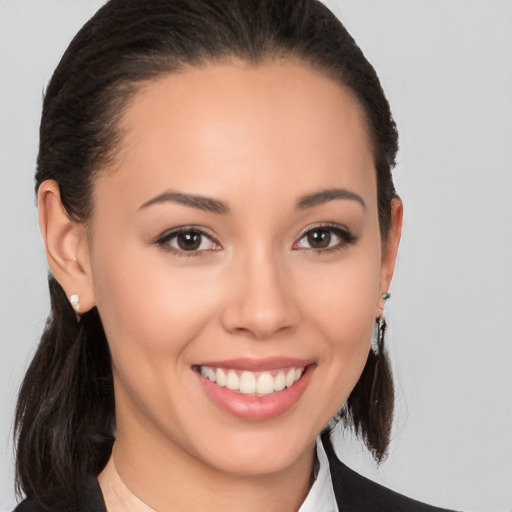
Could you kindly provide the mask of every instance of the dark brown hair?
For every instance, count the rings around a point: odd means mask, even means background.
[[[377,179],[379,218],[382,241],[386,239],[391,223],[391,201],[395,194],[391,174],[398,147],[398,135],[388,104],[375,71],[340,21],[318,0],[110,0],[77,34],[63,56],[49,84],[44,98],[36,176],[36,191],[44,180],[53,179],[58,183],[63,205],[74,222],[87,222],[91,214],[91,191],[95,176],[112,162],[122,134],[118,130],[119,121],[130,100],[144,82],[185,67],[237,58],[254,65],[273,59],[286,58],[297,59],[327,75],[351,91],[363,110],[372,142]],[[51,313],[38,348],[27,372],[20,391],[16,415],[17,458],[16,465],[18,490],[41,505],[56,510],[70,509],[77,502],[86,474],[99,474],[106,462],[115,433],[114,399],[109,350],[97,308],[85,314],[79,324],[62,288],[50,274]],[[341,412],[341,421],[352,426],[363,439],[378,461],[382,460],[388,446],[393,407],[393,387],[388,363],[384,355],[378,356],[371,351],[362,375]],[[370,400],[376,370],[380,381],[372,407]]]

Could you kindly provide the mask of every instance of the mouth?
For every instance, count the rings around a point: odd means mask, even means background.
[[[317,365],[312,361],[283,358],[261,360],[240,359],[230,361],[201,363],[192,367],[199,379],[200,383],[206,394],[216,406],[233,416],[242,420],[259,421],[275,418],[283,414],[293,407],[300,399],[307,388]]]
[[[242,395],[263,397],[281,391],[294,385],[301,377],[305,370],[305,366],[283,368],[260,372],[255,372],[246,370],[242,371],[234,369],[210,367],[211,366],[198,366],[197,368],[202,377],[206,379],[220,387],[224,387],[229,390]]]

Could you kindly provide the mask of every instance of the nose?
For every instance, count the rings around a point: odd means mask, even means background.
[[[231,271],[229,282],[231,289],[228,294],[229,298],[222,313],[221,319],[224,327],[229,332],[252,337],[256,339],[264,339],[272,337],[276,333],[293,329],[298,324],[300,315],[291,277],[286,271],[286,266],[278,261],[276,257],[271,254],[265,254],[261,250],[258,254],[253,254],[240,260]]]

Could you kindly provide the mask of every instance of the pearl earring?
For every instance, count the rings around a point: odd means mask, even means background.
[[[80,322],[81,318],[80,311],[79,296],[76,294],[74,294],[70,296],[70,302],[72,306],[75,311],[76,317],[77,322]]]
[[[70,296],[70,302],[73,308],[77,314],[80,313],[79,296],[75,294],[74,294]]]

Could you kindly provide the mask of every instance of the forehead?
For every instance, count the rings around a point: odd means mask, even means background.
[[[375,176],[371,146],[362,110],[349,91],[335,81],[301,63],[290,61],[274,61],[255,66],[238,63],[209,64],[166,75],[143,85],[128,106],[121,121],[122,136],[117,168],[112,174],[114,179],[124,180],[124,190],[130,189],[139,196],[159,193],[162,187],[187,189],[192,187],[194,192],[222,196],[233,183],[267,195],[272,189],[297,188],[297,195],[316,189],[345,185],[340,180],[349,180],[361,192],[364,188],[375,194]]]

